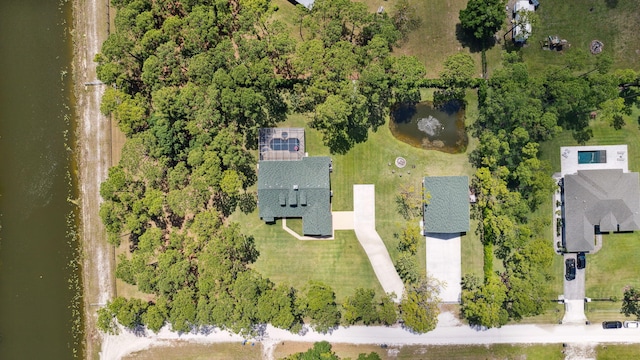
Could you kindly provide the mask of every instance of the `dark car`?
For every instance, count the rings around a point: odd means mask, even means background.
[[[622,328],[622,322],[618,321],[604,321],[602,324],[602,325],[604,329],[613,329]]]
[[[566,273],[565,276],[566,280],[570,281],[575,279],[576,270],[575,259],[571,258],[565,260]]]
[[[586,265],[586,256],[584,252],[580,252],[577,256],[577,269],[584,269]]]

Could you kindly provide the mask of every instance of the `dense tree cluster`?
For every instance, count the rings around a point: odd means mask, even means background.
[[[640,291],[633,287],[625,287],[622,302],[622,306],[620,312],[627,316],[633,316],[636,320],[640,320]]]
[[[440,311],[439,307],[440,303],[439,293],[441,285],[438,281],[430,277],[423,276],[417,282],[406,284],[405,293],[400,304],[400,312],[404,327],[416,333],[424,333],[435,329]]]
[[[300,6],[298,7],[301,41],[292,55],[292,70],[286,77],[298,79],[288,93],[291,106],[296,111],[313,111],[313,121],[309,124],[323,133],[323,142],[335,153],[344,153],[356,143],[367,139],[369,129],[375,129],[383,124],[391,106],[399,102],[417,102],[420,98],[418,87],[426,72],[424,65],[414,57],[403,56],[398,58],[390,56],[391,48],[400,39],[401,34],[394,24],[394,20],[384,14],[372,14],[367,12],[365,4],[346,0],[323,0],[315,2],[311,12]]]
[[[480,141],[478,146],[470,155],[470,161],[477,169],[472,182],[478,200],[472,211],[472,216],[479,221],[477,232],[485,248],[484,283],[467,276],[463,282],[462,313],[472,324],[489,327],[504,325],[508,319],[518,320],[524,317],[539,314],[544,310],[544,300],[550,298],[549,273],[553,252],[551,244],[541,236],[549,225],[542,221],[532,221],[528,215],[550,196],[556,186],[551,178],[550,164],[538,158],[539,143],[550,139],[562,129],[573,130],[577,140],[587,141],[589,136],[589,113],[599,108],[613,117],[626,110],[619,99],[620,74],[608,74],[607,61],[597,57],[592,71],[585,71],[586,61],[579,50],[568,56],[565,67],[549,67],[540,76],[533,76],[516,53],[505,53],[503,67],[497,70],[488,82],[479,84],[480,116],[471,130]],[[494,255],[504,264],[504,271],[496,273],[492,264]]]
[[[375,291],[371,289],[357,288],[354,295],[347,298],[343,304],[343,318],[345,323],[350,325],[360,323],[367,325],[379,324],[390,325],[394,324],[397,320],[397,314],[395,305],[388,294],[378,301],[375,300]]]
[[[495,34],[502,26],[506,17],[505,10],[506,0],[469,0],[465,9],[460,10],[459,17],[463,29],[472,34],[475,38],[484,42]]]
[[[340,357],[333,352],[331,344],[325,341],[324,341],[314,343],[313,347],[305,352],[296,353],[286,357],[282,360],[340,360]],[[361,353],[358,355],[357,360],[381,360],[380,356],[374,352],[368,353],[370,354]]]
[[[303,294],[290,287],[273,284],[248,266],[259,257],[252,238],[242,234],[237,224],[228,224],[226,218],[237,209],[250,213],[256,207],[256,193],[246,190],[256,182],[255,158],[249,151],[256,147],[258,128],[277,125],[291,110],[312,113],[310,125],[320,130],[333,152],[345,152],[356,142],[365,140],[369,129],[382,125],[392,103],[419,100],[418,84],[425,72],[424,65],[412,57],[391,57],[391,48],[402,37],[389,15],[368,13],[365,4],[343,0],[316,0],[313,10],[297,7],[299,40],[281,21],[273,21],[272,13],[278,9],[267,0],[193,0],[183,1],[111,0],[116,9],[115,28],[96,57],[98,78],[108,86],[101,102],[101,112],[114,118],[127,137],[119,164],[111,169],[100,190],[104,201],[100,210],[111,244],[127,243],[130,252],[119,257],[115,276],[154,298],[149,304],[136,299],[117,298],[100,311],[101,329],[114,331],[114,319],[127,328],[146,327],[155,331],[168,322],[176,332],[214,325],[238,332],[251,332],[256,324],[269,322],[275,326],[296,331],[307,317],[318,331],[326,331],[340,324],[341,315],[332,289],[325,284],[311,283]],[[386,320],[395,321],[384,305]]]

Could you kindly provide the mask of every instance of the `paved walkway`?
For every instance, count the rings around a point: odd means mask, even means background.
[[[333,230],[354,230],[354,211],[332,211]]]
[[[566,324],[585,324],[587,320],[584,310],[585,308],[584,303],[585,305],[584,299],[570,300],[572,299],[565,299],[565,313],[561,323]]]
[[[354,185],[353,191],[354,205],[354,227],[356,235],[359,241],[368,257],[376,275],[382,287],[386,293],[395,293],[397,296],[396,300],[399,301],[402,296],[404,289],[403,283],[396,271],[388,252],[381,238],[375,228],[375,190],[374,185]]]
[[[427,274],[432,277],[443,282],[443,287],[441,288],[440,297],[444,303],[459,303],[461,295],[461,237],[457,234],[442,234],[430,233],[426,238],[426,258]]]

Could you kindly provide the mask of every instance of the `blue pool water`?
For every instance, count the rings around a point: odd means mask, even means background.
[[[579,164],[602,163],[606,163],[606,150],[596,150],[594,151],[578,151],[578,162]]]
[[[278,151],[298,151],[300,142],[299,139],[295,138],[284,139],[280,138],[275,138],[270,140],[270,149]]]

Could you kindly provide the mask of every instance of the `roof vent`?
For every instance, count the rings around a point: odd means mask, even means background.
[[[293,186],[293,190],[298,190],[299,188],[300,187],[296,184],[294,185]]]

